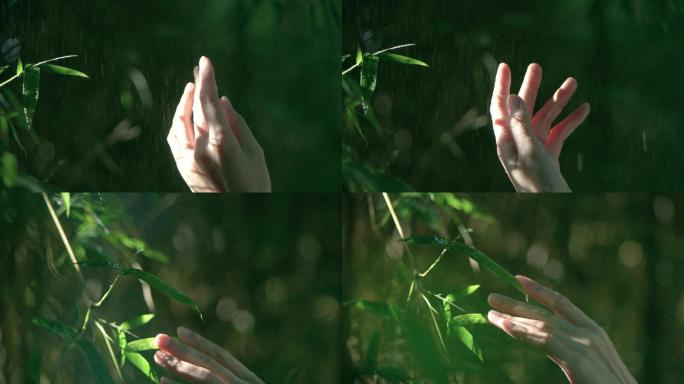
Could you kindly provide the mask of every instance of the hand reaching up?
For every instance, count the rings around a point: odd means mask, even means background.
[[[180,341],[172,338],[165,334],[158,334],[156,339],[159,350],[155,354],[154,358],[156,363],[170,372],[192,383],[205,383],[218,384],[227,383],[264,384],[259,378],[240,362],[229,352],[198,334],[184,327],[179,327],[177,331]],[[165,377],[161,379],[161,384],[173,384],[178,382]]]
[[[249,127],[240,114],[236,112],[226,96],[219,99],[213,66],[208,58],[202,57],[195,73],[195,83],[187,83],[175,114],[167,140],[175,160],[178,169],[189,188],[194,192],[271,192],[270,178],[262,149],[254,137]]]
[[[498,69],[493,92],[490,109],[496,141],[498,156],[509,178],[518,192],[570,192],[570,188],[561,173],[558,160],[565,140],[586,118],[590,111],[589,103],[585,103],[557,124],[551,127],[573,95],[577,87],[576,79],[568,78],[547,102],[534,114],[534,107],[542,76],[542,68],[537,64],[530,64],[518,95],[510,95],[511,71],[507,64],[501,63]]]
[[[508,334],[512,337],[539,348],[561,368],[571,384],[637,384],[622,361],[606,333],[588,316],[565,297],[524,276],[516,276],[529,297],[537,301],[548,309],[532,305],[498,294],[491,294],[488,299],[489,303],[495,310],[489,310],[488,317],[490,323]]]

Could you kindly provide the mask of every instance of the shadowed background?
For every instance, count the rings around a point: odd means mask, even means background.
[[[684,229],[684,195],[658,196],[635,194],[552,196],[521,196],[498,194],[480,194],[457,196],[460,208],[430,203],[427,194],[422,198],[390,194],[407,236],[436,235],[453,239],[468,232],[474,246],[514,274],[527,275],[565,295],[605,329],[626,364],[639,382],[678,384],[683,374],[684,349],[679,342],[684,334],[684,286],[678,277],[684,272],[682,233]],[[401,277],[401,258],[406,256],[381,196],[354,194],[343,198],[343,301],[359,299],[393,303],[404,308],[409,286]],[[560,369],[537,348],[528,347],[488,324],[470,328],[484,355],[484,363],[472,363],[468,351],[453,362],[445,372],[453,374],[451,383],[568,383]],[[423,349],[415,349],[392,322],[350,306],[345,306],[343,314],[346,343],[344,374],[347,379],[367,377],[362,375],[370,340],[375,330],[381,334],[377,367],[392,366],[414,375],[422,373],[419,356],[428,353]],[[469,284],[483,285],[473,296],[459,303],[466,311],[487,314],[486,296],[496,291],[523,301],[522,296],[486,271],[475,273],[463,255],[454,252],[446,256],[422,284],[434,293],[452,293]],[[428,246],[410,245],[418,271],[423,271],[435,260],[441,249]],[[420,308],[422,300],[414,296],[412,308]],[[448,348],[459,348],[458,341],[453,339]],[[423,319],[429,325],[429,316]]]
[[[560,159],[561,168],[573,191],[680,191],[684,186],[684,156],[679,146],[683,139],[681,101],[684,85],[683,52],[680,47],[684,31],[684,0],[573,0],[554,2],[539,0],[512,2],[503,0],[465,1],[369,1],[347,0],[343,7],[343,53],[353,55],[344,68],[351,66],[357,47],[368,53],[406,43],[417,44],[395,52],[426,61],[428,68],[380,62],[373,107],[384,130],[380,133],[364,125],[365,140],[355,131],[353,122],[348,119],[343,141],[370,168],[378,169],[420,191],[513,191],[512,187],[498,161],[488,111],[497,62],[509,62],[513,76],[512,92],[517,93],[529,62],[539,62],[544,71],[537,107],[546,101],[569,75],[578,80],[578,90],[562,117],[586,101],[593,107],[589,118],[567,141]],[[384,190],[400,189],[389,184]]]
[[[205,323],[189,308],[152,289],[153,310],[144,298],[137,278],[121,277],[103,306],[94,313],[101,318],[118,323],[151,311],[157,315],[150,323],[132,332],[140,337],[153,337],[158,333],[175,334],[177,326],[183,325],[195,330],[228,350],[267,382],[337,382],[339,375],[340,356],[339,321],[340,270],[339,248],[339,198],[335,196],[234,196],[73,194],[71,198],[71,218],[67,218],[58,195],[52,199],[68,237],[79,260],[109,259],[127,265],[134,261],[193,299],[204,314]],[[0,245],[0,290],[2,345],[8,350],[3,372],[9,383],[35,382],[66,383],[93,380],[90,368],[75,347],[59,358],[65,343],[53,334],[30,323],[32,316],[50,318],[79,329],[87,299],[97,300],[115,277],[111,271],[82,267],[85,284],[80,284],[40,194],[0,193],[2,232],[6,239]],[[93,325],[84,334],[94,343],[105,362],[112,364]],[[168,263],[161,262],[156,254],[134,251],[140,244],[121,239],[119,232],[168,257]],[[144,377],[128,363],[124,368],[125,382],[147,382]],[[150,362],[153,353],[143,352]]]
[[[136,191],[183,191],[187,189],[177,172],[165,138],[185,83],[193,80],[192,71],[202,54],[210,57],[215,64],[219,91],[229,97],[237,110],[244,116],[265,152],[274,191],[333,191],[339,189],[340,137],[339,98],[340,0],[247,0],[167,1],[51,0],[31,1],[19,0],[4,14],[0,42],[11,37],[19,37],[24,64],[72,53],[80,57],[59,63],[88,73],[90,80],[43,75],[34,128],[41,139],[37,145],[29,145],[30,139],[24,137],[30,155],[26,158],[13,146],[20,170],[65,190]],[[22,85],[16,81],[11,88],[20,94]]]

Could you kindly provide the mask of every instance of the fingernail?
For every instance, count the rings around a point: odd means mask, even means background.
[[[169,345],[169,340],[171,339],[168,335],[164,334],[158,334],[155,339],[158,348],[167,348]]]
[[[204,56],[203,55],[200,59],[199,64],[200,70],[202,70],[208,63],[208,58]]]
[[[493,293],[488,296],[488,302],[493,305],[501,303],[502,300],[501,299],[500,295],[496,294],[497,293]]]
[[[193,332],[187,328],[180,326],[182,327],[178,327],[177,330],[178,336],[182,339],[187,339],[193,336]]]

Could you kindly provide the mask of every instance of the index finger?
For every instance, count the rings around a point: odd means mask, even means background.
[[[498,137],[508,121],[508,108],[507,101],[510,94],[511,74],[509,66],[505,63],[501,63],[498,68],[494,86],[490,108],[490,113],[492,117],[495,133]]]
[[[596,325],[594,321],[590,318],[580,309],[562,295],[552,290],[525,276],[517,275],[516,278],[522,284],[524,289],[528,295],[543,305],[548,308],[558,316],[573,324],[583,327],[591,327]]]
[[[240,148],[227,120],[224,111],[223,107],[218,97],[218,90],[216,85],[215,74],[212,64],[208,58],[202,57],[200,61],[199,78],[199,86],[201,109],[204,114],[208,130],[208,140],[210,145],[227,146],[229,153],[233,153],[239,150]]]

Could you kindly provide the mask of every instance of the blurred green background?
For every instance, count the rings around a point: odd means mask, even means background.
[[[378,133],[368,123],[363,127],[366,141],[355,131],[353,121],[346,120],[344,143],[365,167],[377,170],[405,182],[418,191],[513,191],[497,158],[488,110],[497,62],[506,62],[511,65],[513,76],[512,92],[517,92],[528,64],[536,61],[543,66],[544,76],[537,104],[538,109],[569,75],[578,80],[578,91],[566,110],[566,115],[586,100],[592,105],[591,115],[566,143],[560,161],[562,171],[574,191],[680,191],[684,186],[684,156],[679,146],[683,140],[681,100],[684,86],[684,67],[678,64],[684,57],[681,41],[684,36],[684,0],[577,0],[555,1],[534,0],[514,2],[503,0],[370,1],[348,0],[343,5],[343,53],[352,55],[343,67],[351,66],[358,46],[367,53],[406,43],[417,44],[395,52],[425,61],[431,68],[380,63],[373,106],[383,129]],[[399,189],[391,184],[381,182],[380,190]]]
[[[338,110],[339,101],[340,0],[210,0],[202,1],[18,0],[4,15],[0,41],[15,36],[21,40],[22,59],[26,64],[71,53],[81,57],[59,63],[88,73],[90,80],[44,75],[35,120],[35,129],[41,140],[28,148],[28,158],[13,146],[21,171],[66,190],[132,191],[187,191],[176,169],[166,139],[171,120],[185,83],[193,80],[192,71],[202,54],[210,57],[215,64],[220,92],[228,96],[247,121],[265,152],[274,191],[333,191],[339,189],[341,123]],[[15,81],[12,89],[20,93],[21,85]]]
[[[187,194],[153,195],[71,194],[71,216],[67,219],[60,195],[50,197],[79,260],[112,260],[125,265],[137,263],[145,270],[155,274],[193,299],[204,314],[206,324],[189,308],[153,290],[154,311],[149,307],[136,278],[122,277],[103,306],[94,313],[98,316],[117,324],[143,313],[155,312],[157,318],[133,332],[140,337],[153,337],[158,333],[175,334],[176,327],[183,325],[195,330],[228,350],[267,382],[318,383],[338,382],[340,365],[339,302],[340,290],[339,197],[315,195],[233,196],[198,196]],[[41,316],[80,328],[86,302],[100,298],[115,276],[111,271],[82,267],[85,284],[80,283],[40,194],[0,193],[0,222],[4,240],[0,244],[0,320],[3,345],[7,352],[4,370],[8,384],[38,382],[36,372],[52,383],[94,382],[87,363],[75,347],[59,357],[65,342],[49,332],[30,323],[32,316]],[[85,335],[94,342],[103,359],[109,362],[106,350],[91,324]],[[123,369],[126,382],[147,382],[143,376],[128,363]],[[125,245],[119,234],[145,243],[145,257]],[[169,258],[167,264],[150,258],[160,257],[152,249]],[[143,352],[150,362],[152,352]]]
[[[439,203],[436,195],[389,194],[407,236],[434,235],[455,239],[461,235],[513,274],[527,275],[564,294],[606,330],[619,353],[639,383],[680,383],[684,373],[681,362],[684,358],[684,349],[680,342],[684,334],[684,256],[683,236],[684,230],[684,195],[623,194],[555,196],[523,196],[499,194],[458,195],[450,204]],[[403,276],[401,258],[407,256],[380,194],[347,194],[342,200],[343,300],[363,299],[396,304],[404,309],[409,286]],[[477,325],[470,328],[484,355],[484,363],[473,362],[468,353],[453,361],[446,371],[452,374],[450,383],[567,383],[562,371],[538,349],[528,347],[489,325]],[[343,371],[346,381],[373,382],[372,376],[362,374],[373,332],[381,332],[377,367],[392,366],[421,378],[420,357],[428,351],[415,349],[402,331],[391,322],[355,307],[345,306],[343,314],[346,351]],[[521,295],[486,271],[477,274],[462,255],[455,253],[446,256],[423,282],[424,287],[436,293],[452,293],[469,284],[483,284],[478,292],[459,304],[468,312],[487,313],[486,296],[493,291],[521,299]],[[410,245],[419,272],[425,270],[439,254],[440,248]],[[422,300],[415,298],[409,308],[421,309]],[[458,349],[458,340],[453,340],[448,347]],[[425,315],[423,323],[431,325],[429,316]]]

